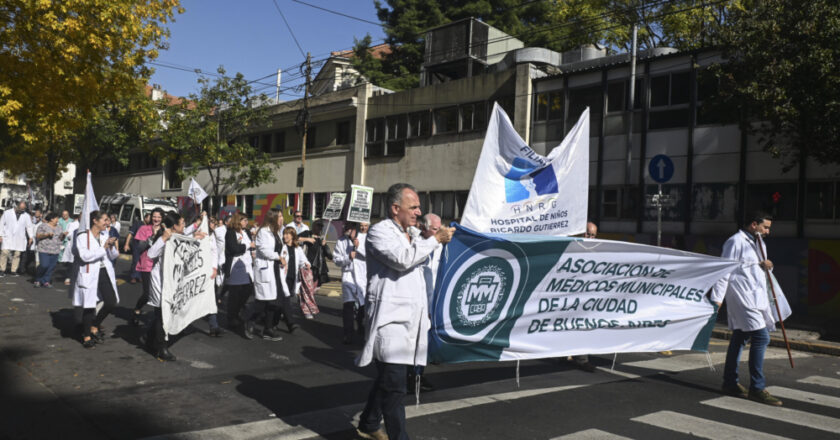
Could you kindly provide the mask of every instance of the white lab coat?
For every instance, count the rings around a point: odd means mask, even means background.
[[[301,246],[294,247],[296,268],[291,269],[295,271],[295,292],[290,292],[287,284],[285,281],[289,268],[288,264],[289,260],[289,248],[284,244],[280,254],[280,256],[287,264],[281,270],[282,279],[280,280],[285,296],[288,297],[292,295],[297,295],[300,291],[301,285],[299,269],[305,267],[310,264]]]
[[[74,260],[74,255],[73,251],[74,243],[73,239],[77,230],[79,229],[79,224],[78,220],[74,220],[66,226],[65,232],[67,233],[64,246],[63,252],[60,258],[60,262],[65,263],[72,263]]]
[[[162,296],[163,266],[165,247],[166,242],[158,238],[147,251],[148,258],[154,262],[153,267],[150,273],[150,282],[149,297],[147,304],[153,307],[160,307]]]
[[[224,265],[225,261],[225,235],[227,230],[226,226],[222,225],[214,229],[213,233],[216,245],[217,265],[219,269],[215,280],[217,286],[222,286],[224,283],[224,275],[221,269]]]
[[[257,232],[255,239],[256,245],[256,257],[254,263],[254,275],[255,299],[265,301],[274,300],[277,298],[277,281],[274,269],[275,261],[280,261],[280,254],[275,251],[276,237],[269,227],[261,227]]]
[[[294,221],[286,225],[285,225],[284,229],[290,227],[294,228],[296,230],[296,234],[299,235],[304,232],[309,231],[309,227],[305,224],[301,222],[300,226],[296,225]]]
[[[28,213],[24,212],[18,218],[13,207],[5,211],[0,219],[0,237],[2,237],[2,249],[13,251],[25,251],[27,247],[27,232],[32,224],[31,218]]]
[[[436,279],[441,256],[444,245],[438,244],[423,266],[423,272],[426,285],[427,298],[430,309],[433,302],[433,297]]]
[[[761,258],[756,240],[748,235],[745,231],[739,230],[725,242],[721,256],[722,258],[740,261],[741,265],[735,270],[720,280],[713,286],[710,297],[713,302],[719,302],[726,301],[727,307],[728,325],[732,330],[753,331],[766,327],[771,331],[775,330],[775,325],[778,319],[768,288],[766,272],[759,266]],[[790,308],[781,289],[777,289],[776,294],[785,319],[790,314]],[[766,247],[762,241],[763,255],[767,255]]]
[[[36,232],[38,227],[41,223],[41,220],[37,220],[37,223],[34,218],[30,217],[30,223],[27,227],[27,233],[29,238],[32,239],[32,245],[31,249],[34,250],[36,249],[35,245],[37,244]]]
[[[108,239],[107,233],[95,238],[88,230],[75,235],[73,250],[75,257],[73,278],[70,286],[74,307],[95,308],[97,302],[101,300],[98,291],[98,285],[100,270],[100,263],[104,264],[107,273],[115,293],[118,304],[119,298],[113,264],[114,260],[119,257],[119,252],[115,246],[106,251],[102,244]]]
[[[413,230],[410,241],[395,220],[384,220],[373,226],[368,233],[366,243],[366,256],[368,276],[367,304],[365,309],[367,334],[365,346],[357,362],[359,366],[366,366],[374,359],[388,363],[411,365],[426,365],[428,332],[430,325],[424,275],[423,264],[434,250],[438,243],[434,237],[422,238]]]
[[[347,236],[342,236],[336,243],[333,255],[333,262],[341,268],[342,272],[342,298],[343,302],[355,302],[362,306],[365,304],[365,299],[367,283],[367,271],[365,257],[365,246],[366,234],[362,233],[357,233],[357,239],[359,243],[359,248],[354,248],[353,241]],[[357,256],[351,260],[350,253],[355,250]]]

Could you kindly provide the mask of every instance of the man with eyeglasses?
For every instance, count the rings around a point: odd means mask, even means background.
[[[291,227],[295,229],[297,235],[300,236],[300,234],[304,232],[309,231],[309,227],[302,222],[302,212],[298,210],[294,212],[294,220],[285,226],[287,227]]]

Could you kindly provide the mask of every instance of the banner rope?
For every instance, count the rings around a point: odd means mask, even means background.
[[[421,375],[416,373],[415,378],[415,396],[416,400],[415,407],[419,409],[419,405],[420,401],[419,400],[421,388]]]
[[[516,361],[516,385],[518,389],[520,386],[520,361],[518,358]]]
[[[611,370],[615,370],[614,369],[616,363],[617,355],[617,351],[614,355],[612,363]]]
[[[706,356],[709,367],[712,372],[716,372],[710,353],[707,351],[705,352]]]

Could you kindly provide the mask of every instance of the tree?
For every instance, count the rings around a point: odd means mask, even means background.
[[[66,163],[64,150],[56,154],[55,149],[60,149],[92,120],[99,118],[106,107],[136,93],[138,81],[145,82],[151,73],[145,63],[156,58],[159,50],[166,47],[167,30],[165,26],[178,13],[183,12],[178,0],[5,0],[0,5],[0,78],[0,160],[12,173],[45,174],[46,168],[61,169]],[[49,157],[59,157],[59,166],[44,167]]]
[[[735,10],[721,32],[720,39],[726,60],[712,69],[719,81],[719,94],[716,100],[717,106],[740,109],[742,128],[757,136],[763,148],[782,159],[786,169],[790,169],[806,157],[811,157],[822,163],[840,163],[840,71],[840,9],[832,0],[814,0],[807,2],[791,0],[765,0],[748,9]]]
[[[265,94],[254,98],[251,87],[240,72],[229,78],[221,66],[217,70],[219,76],[213,81],[203,76],[199,78],[200,91],[175,104],[163,106],[165,128],[161,133],[161,141],[152,151],[164,164],[178,168],[180,177],[194,176],[204,169],[210,174],[213,195],[218,196],[224,192],[233,192],[275,181],[274,172],[278,165],[272,161],[270,155],[248,142],[249,136],[256,129],[269,126],[269,114]]]
[[[386,34],[386,42],[392,46],[392,52],[383,59],[378,70],[375,64],[366,64],[357,58],[353,64],[366,78],[382,77],[382,71],[386,76],[382,83],[372,82],[397,90],[416,86],[423,59],[425,30],[459,19],[475,17],[523,41],[526,46],[543,47],[562,52],[586,44],[594,44],[612,51],[628,51],[630,44],[630,25],[635,22],[639,24],[639,47],[643,49],[664,46],[688,49],[714,44],[717,27],[724,22],[730,9],[741,4],[742,0],[669,0],[574,0],[552,1],[516,0],[387,0],[386,4],[376,0],[375,7]],[[354,49],[358,52],[371,48],[365,40],[357,41]]]

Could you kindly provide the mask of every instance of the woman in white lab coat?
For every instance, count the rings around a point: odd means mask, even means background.
[[[302,248],[297,241],[297,235],[293,227],[286,227],[283,231],[283,245],[280,254],[282,267],[280,271],[281,285],[284,293],[280,299],[282,310],[282,316],[291,334],[297,326],[294,322],[295,311],[297,304],[297,299],[296,295],[299,293],[301,285],[299,271],[303,267],[310,267],[310,264]]]
[[[248,219],[244,214],[236,212],[233,216],[225,235],[225,260],[224,269],[225,283],[229,290],[228,309],[228,324],[231,329],[240,333],[247,339],[252,339],[251,324],[244,321],[241,316],[241,311],[254,291],[253,260],[253,253],[255,249],[255,244],[252,240],[247,227]]]
[[[281,262],[280,253],[278,249],[278,233],[282,228],[282,218],[277,211],[272,209],[265,215],[261,226],[258,230],[256,236],[256,257],[254,263],[254,275],[255,297],[258,304],[262,306],[263,330],[262,335],[264,339],[276,341],[283,340],[279,333],[274,327],[275,304],[278,294],[278,283],[275,265]]]
[[[102,322],[110,313],[119,301],[114,271],[113,262],[119,255],[115,238],[101,233],[106,230],[109,222],[107,214],[94,210],[90,215],[90,229],[75,235],[73,278],[71,288],[74,306],[83,309],[82,316],[82,340],[84,348],[94,348],[97,343],[103,343],[104,339],[100,327]],[[96,314],[96,305],[98,301],[103,301],[103,307]]]

